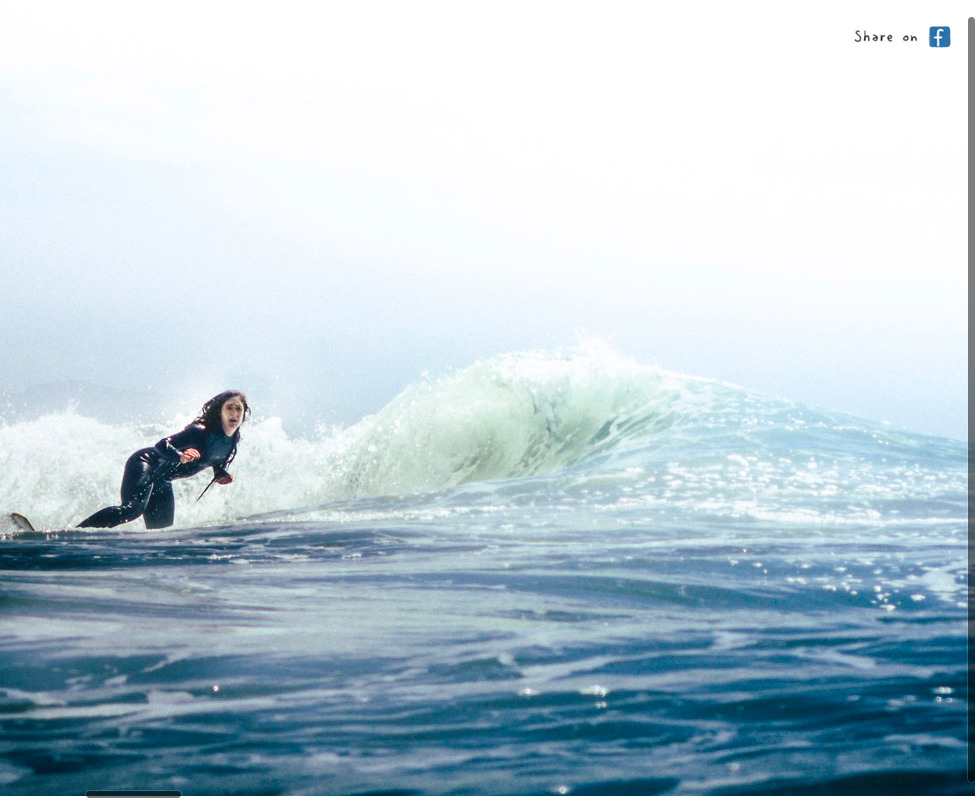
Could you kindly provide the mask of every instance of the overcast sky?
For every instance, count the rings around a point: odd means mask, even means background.
[[[328,422],[352,422],[379,409],[409,382],[506,351],[571,346],[580,335],[598,337],[635,360],[925,432],[967,440],[966,85],[967,19],[957,2],[758,3],[498,2],[138,3],[0,0],[0,279],[6,311],[0,318],[0,381],[9,392],[47,381],[88,380],[113,388],[199,394],[239,383],[264,411]],[[950,26],[950,47],[929,47],[929,27]],[[894,42],[856,42],[857,33],[893,35]]]

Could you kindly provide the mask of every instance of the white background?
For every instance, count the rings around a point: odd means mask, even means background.
[[[505,351],[571,346],[579,336],[599,337],[635,360],[926,432],[967,440],[966,87],[967,19],[957,3],[856,2],[835,4],[591,2],[66,3],[0,0],[0,366],[1,387],[14,392],[45,381],[86,380],[122,390],[164,386],[199,401],[230,384],[247,390],[258,409],[285,417],[349,423],[377,410],[411,381]],[[930,25],[951,26],[951,47],[935,51],[926,40]],[[855,42],[856,31],[894,35],[894,42]]]

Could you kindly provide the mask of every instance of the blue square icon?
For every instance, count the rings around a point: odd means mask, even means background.
[[[930,27],[929,34],[929,43],[931,47],[936,47],[941,48],[950,46],[950,27],[944,26]]]

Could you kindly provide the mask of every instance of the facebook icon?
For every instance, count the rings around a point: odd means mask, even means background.
[[[950,47],[950,27],[931,27],[929,31],[929,43],[931,47]]]

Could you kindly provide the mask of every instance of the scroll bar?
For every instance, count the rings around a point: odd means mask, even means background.
[[[969,479],[968,542],[968,754],[968,782],[975,782],[975,721],[972,711],[973,671],[975,667],[975,526],[973,522],[972,493],[972,478],[975,474],[975,456],[972,449],[972,422],[970,413],[969,420],[969,450],[968,457]],[[972,304],[972,257],[973,229],[972,216],[975,205],[975,195],[973,179],[973,164],[975,153],[972,134],[974,129],[975,105],[973,94],[973,76],[975,72],[975,51],[971,45],[975,34],[975,17],[968,17],[966,48],[967,46],[968,158],[968,216],[968,302],[969,314]],[[971,349],[969,344],[969,399],[972,393]],[[971,326],[969,322],[969,340],[971,337]]]

